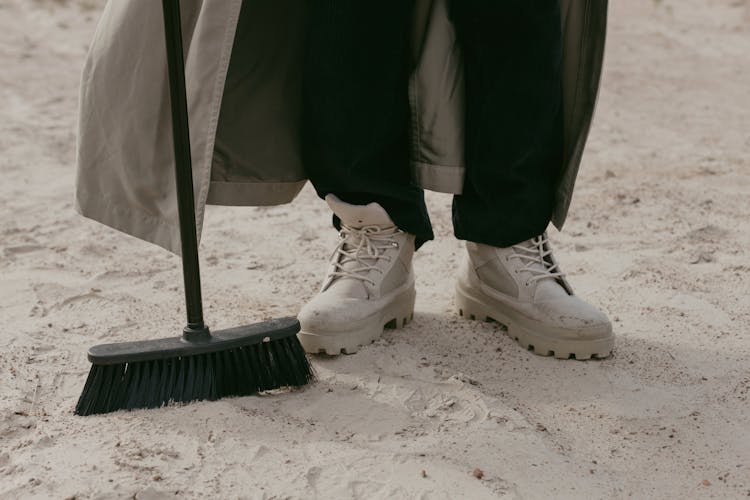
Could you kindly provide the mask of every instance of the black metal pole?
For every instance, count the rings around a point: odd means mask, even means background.
[[[183,335],[186,340],[198,340],[208,337],[209,332],[203,320],[200,277],[195,219],[195,211],[186,90],[179,0],[162,0],[163,9],[172,119],[178,209],[181,237],[182,260],[188,325],[185,327]]]

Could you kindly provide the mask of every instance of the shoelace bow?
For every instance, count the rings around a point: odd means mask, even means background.
[[[375,282],[366,276],[369,271],[374,270],[384,272],[375,266],[380,259],[385,259],[389,262],[393,259],[389,256],[384,255],[385,251],[400,245],[393,237],[401,232],[398,228],[389,228],[384,230],[377,226],[365,226],[358,229],[343,225],[340,234],[340,241],[331,258],[334,268],[329,277],[334,278],[347,278],[358,279],[375,286]],[[359,267],[344,269],[344,265],[352,262],[357,263]]]
[[[518,271],[527,271],[533,274],[527,282],[529,284],[542,279],[555,279],[564,277],[565,275],[558,267],[557,263],[552,263],[545,258],[552,253],[546,233],[530,240],[528,247],[521,244],[511,246],[515,252],[508,258],[517,258],[526,263],[526,265]],[[537,267],[541,264],[541,268]]]

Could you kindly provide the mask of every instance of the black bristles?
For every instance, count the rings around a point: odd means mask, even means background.
[[[76,415],[88,415],[106,413],[123,409],[156,408],[173,403],[182,403],[201,400],[214,400],[225,397],[252,395],[259,392],[285,387],[298,387],[311,382],[315,376],[296,335],[272,340],[225,350],[171,358],[104,365],[93,364],[84,388],[75,410]]]

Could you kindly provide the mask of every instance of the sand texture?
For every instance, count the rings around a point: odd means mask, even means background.
[[[453,276],[463,254],[462,244],[451,237],[450,196],[428,195],[437,238],[416,255],[418,297],[414,322],[350,356],[312,358],[320,380],[306,389],[176,407],[83,418],[71,415],[89,368],[85,351],[92,344],[177,335],[184,321],[179,260],[165,251],[81,218],[72,209],[78,77],[102,1],[0,0],[0,498],[248,498],[252,499],[745,498],[750,494],[750,11],[748,0],[613,0],[603,91],[566,230],[550,233],[556,253],[577,292],[610,314],[618,336],[615,355],[605,361],[561,361],[524,352],[495,324],[460,321],[453,306]],[[209,207],[201,253],[207,319],[212,327],[221,328],[295,313],[316,291],[337,236],[329,227],[328,209],[308,186],[293,205],[267,208]]]

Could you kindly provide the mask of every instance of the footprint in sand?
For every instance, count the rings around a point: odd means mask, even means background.
[[[457,379],[451,378],[448,382],[439,384],[435,387],[418,388],[403,404],[412,412],[412,416],[448,423],[477,425],[487,420],[489,413],[489,409],[481,394]],[[448,391],[443,387],[449,385]]]

